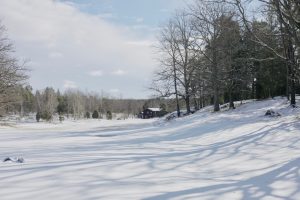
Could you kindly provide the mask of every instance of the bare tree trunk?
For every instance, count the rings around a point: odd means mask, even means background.
[[[290,89],[291,97],[290,105],[293,107],[296,107],[296,101],[295,84],[295,65],[296,67],[295,60],[295,54],[293,45],[290,39],[288,39],[287,56],[287,61],[289,66],[291,87]]]
[[[186,104],[187,114],[191,113],[190,106],[190,96],[188,95],[185,99]]]
[[[289,79],[289,68],[287,64],[286,69],[286,94],[288,102],[290,99],[290,91],[289,86],[290,88]]]
[[[199,105],[196,97],[195,95],[193,99],[194,103],[194,106],[195,110],[199,110]]]
[[[180,117],[180,109],[178,96],[177,85],[177,77],[175,65],[175,63],[173,60],[173,68],[174,72],[173,70],[174,76],[174,84],[175,92],[176,102],[177,116]]]
[[[199,98],[199,107],[200,109],[203,108],[203,97],[201,96],[203,96],[201,87],[198,88],[200,88],[199,95],[200,93]]]
[[[215,42],[215,38],[213,38],[212,45],[213,62],[212,63],[212,80],[213,84],[214,102],[214,111],[216,112],[220,110],[219,101],[219,91],[218,76],[217,59],[217,52]]]
[[[295,90],[295,82],[294,77],[291,81],[291,103],[290,103],[292,107],[296,107],[296,96],[295,93],[296,95]]]
[[[184,74],[185,78],[184,77],[185,81],[185,96],[184,100],[185,99],[187,114],[189,114],[191,112],[190,107],[190,97],[189,88],[189,84],[187,83],[188,81],[186,79],[186,75],[187,73],[185,68],[184,72],[185,70],[185,76]]]
[[[214,87],[214,110],[215,112],[220,111],[219,100],[219,89],[216,87]]]
[[[234,100],[233,102],[232,94],[232,90],[230,87],[229,92],[229,108],[231,109],[235,109]]]

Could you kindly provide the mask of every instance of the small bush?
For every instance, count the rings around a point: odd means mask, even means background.
[[[85,118],[90,119],[91,118],[90,113],[91,112],[86,112],[85,117]]]
[[[44,111],[41,116],[41,118],[47,121],[50,121],[52,118],[52,114],[48,111]]]
[[[41,114],[42,113],[38,112],[36,114],[36,121],[39,122],[41,118]]]
[[[92,115],[93,120],[94,119],[98,119],[99,117],[99,112],[95,110]]]

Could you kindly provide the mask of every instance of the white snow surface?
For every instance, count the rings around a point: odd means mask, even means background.
[[[186,117],[167,122],[162,119],[146,120],[123,120],[117,121],[95,120],[67,121],[61,124],[33,123],[22,123],[11,126],[0,126],[0,158],[11,157],[24,157],[24,163],[0,162],[0,200],[21,199],[45,200],[90,199],[142,199],[147,200],[164,199],[191,199],[230,200],[247,199],[277,200],[281,199],[300,200],[300,108],[290,108],[286,100],[282,98],[272,100],[249,102],[240,106],[235,110],[212,113],[208,108]],[[281,113],[281,117],[269,117],[263,116],[268,109],[272,109]]]
[[[157,112],[161,111],[161,109],[159,108],[147,108],[152,111]]]

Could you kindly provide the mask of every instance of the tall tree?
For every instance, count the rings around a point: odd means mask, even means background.
[[[159,55],[159,60],[161,64],[160,70],[156,71],[154,80],[151,89],[158,93],[160,97],[169,97],[175,94],[176,104],[177,116],[180,117],[180,110],[178,94],[178,82],[177,67],[178,69],[177,60],[177,51],[176,28],[173,20],[169,20],[168,24],[162,28],[158,39],[159,41],[159,46],[157,47]]]
[[[213,92],[214,111],[220,111],[220,101],[223,71],[222,66],[221,55],[223,50],[221,45],[219,44],[218,40],[221,36],[222,31],[224,30],[222,26],[222,18],[230,13],[230,9],[224,4],[207,1],[196,1],[195,5],[190,6],[191,14],[193,17],[193,21],[192,21],[195,32],[195,35],[197,43],[197,50],[204,56],[207,61],[208,66],[210,70],[210,81]]]
[[[235,14],[233,13],[225,14],[219,18],[220,34],[216,40],[220,50],[220,52],[218,56],[218,60],[222,60],[220,66],[222,70],[222,75],[221,79],[223,87],[228,95],[229,107],[234,109],[235,108],[233,100],[233,93],[236,92],[237,86],[241,79],[244,74],[241,66],[237,64],[237,59],[239,59],[238,54],[241,47],[241,41],[240,28],[238,22],[234,20]]]
[[[0,20],[0,110],[2,110],[13,103],[15,103],[19,100],[15,98],[18,97],[18,90],[17,88],[25,83],[24,81],[28,78],[24,64],[20,64],[20,62],[13,54],[13,46],[10,40],[6,37],[5,32],[5,27],[2,25]]]
[[[191,90],[192,80],[193,74],[195,70],[194,59],[195,61],[196,54],[194,50],[194,44],[193,31],[191,23],[190,16],[185,12],[177,12],[174,17],[175,33],[175,43],[177,58],[175,61],[178,65],[177,69],[178,73],[177,79],[184,90],[178,94],[182,96],[185,101],[187,112],[189,114],[191,110],[190,105],[191,94],[192,96]]]

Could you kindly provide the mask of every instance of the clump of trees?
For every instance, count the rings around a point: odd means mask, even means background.
[[[57,95],[53,88],[51,88],[47,87],[45,90],[41,91],[37,91],[35,97],[35,102],[37,113],[40,113],[41,119],[43,119],[47,121],[49,121],[51,120],[53,115],[56,111],[58,106],[58,100]]]
[[[249,1],[233,0],[222,1],[216,0],[197,0],[182,11],[177,11],[174,15],[161,29],[158,39],[159,45],[157,46],[160,63],[160,68],[156,71],[151,88],[161,97],[172,97],[176,100],[178,117],[180,113],[180,100],[184,100],[187,113],[191,112],[191,105],[198,109],[208,104],[214,104],[214,111],[219,111],[221,103],[228,102],[230,108],[235,109],[234,101],[250,98],[262,99],[279,95],[286,95],[292,106],[296,106],[295,95],[299,86],[299,41],[300,31],[299,27],[300,5],[298,1],[280,0],[263,1],[257,0],[262,10],[260,20],[256,20],[252,15],[249,19],[246,9]]]

